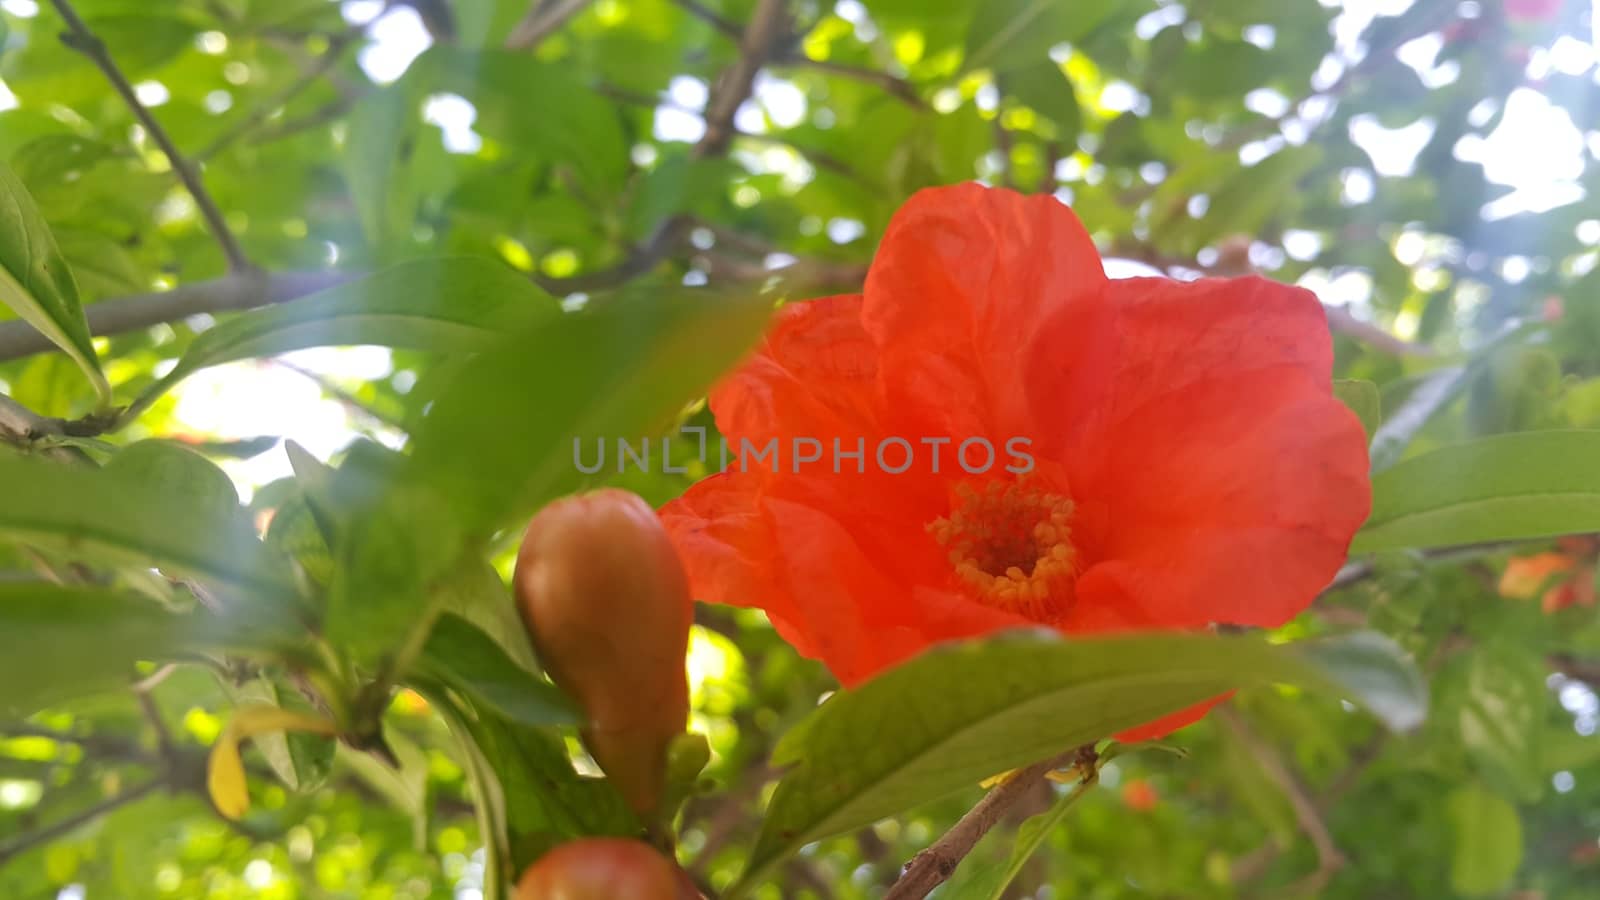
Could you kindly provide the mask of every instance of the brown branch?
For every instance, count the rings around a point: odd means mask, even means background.
[[[884,900],[919,900],[948,879],[976,844],[1015,805],[1029,795],[1049,772],[1072,766],[1094,765],[1095,756],[1092,745],[1086,745],[1018,771],[990,791],[948,831],[932,845],[915,855],[906,865],[900,877],[884,896]]]
[[[544,0],[544,2],[535,2],[527,13],[514,27],[503,46],[509,50],[525,51],[534,49],[569,20],[591,4],[592,0]]]
[[[292,299],[330,287],[354,277],[351,273],[324,271],[265,275],[258,272],[242,272],[217,279],[180,286],[170,290],[133,295],[88,305],[85,309],[91,333],[100,336],[120,334],[196,315],[242,310]],[[52,349],[54,345],[21,320],[0,323],[0,362],[24,357]]]
[[[206,189],[196,168],[181,154],[160,124],[139,100],[134,89],[112,59],[105,45],[89,28],[73,7],[70,0],[52,0],[53,5],[65,21],[70,32],[61,36],[65,44],[88,57],[103,73],[151,138],[159,147],[193,199],[213,236],[221,248],[232,272],[248,272],[253,268],[228,226],[222,213]]]
[[[722,72],[712,90],[705,114],[706,131],[692,153],[698,157],[715,157],[725,153],[735,133],[733,121],[738,108],[752,93],[755,78],[787,24],[785,0],[759,0],[742,35],[738,60]]]

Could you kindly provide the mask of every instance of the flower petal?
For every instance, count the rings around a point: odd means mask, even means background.
[[[1097,367],[1051,359],[1044,348],[1036,348],[1034,402],[1048,435],[1042,442],[1068,465],[1075,501],[1102,512],[1094,526],[1073,531],[1089,564],[1080,583],[1079,604],[1094,603],[1093,578],[1114,578],[1122,616],[1141,619],[1156,627],[1195,628],[1217,621],[1276,627],[1303,610],[1334,575],[1370,505],[1364,434],[1358,420],[1331,394],[1331,343],[1319,302],[1306,291],[1253,278],[1184,284],[1156,278],[1110,281],[1099,310],[1087,303],[1052,326],[1082,347],[1088,322],[1098,342],[1089,352]],[[1051,379],[1073,390],[1050,393]]]
[[[891,221],[868,275],[862,316],[865,328],[880,348],[880,378],[886,404],[905,426],[953,436],[996,435],[1015,430],[1028,420],[1021,361],[1040,324],[1082,294],[1096,292],[1105,280],[1097,250],[1074,213],[1051,195],[1026,197],[1014,192],[966,184],[923,190],[910,198]]]
[[[861,295],[841,295],[785,305],[775,316],[770,331],[750,359],[721,382],[708,398],[719,428],[735,453],[746,439],[759,446],[774,437],[780,438],[780,455],[789,457],[792,447],[783,445],[798,437],[827,441],[834,437],[851,438],[876,431],[875,379],[877,372],[877,352],[861,323]]]

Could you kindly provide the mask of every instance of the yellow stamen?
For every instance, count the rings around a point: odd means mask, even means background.
[[[1069,499],[1022,482],[993,481],[980,492],[968,484],[958,485],[949,516],[935,519],[926,528],[945,549],[957,582],[979,602],[1047,623],[1057,620],[1071,603],[1076,556],[1070,541],[1073,504]]]

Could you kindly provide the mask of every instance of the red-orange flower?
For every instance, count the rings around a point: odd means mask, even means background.
[[[1541,597],[1541,609],[1549,615],[1574,606],[1590,607],[1596,605],[1595,560],[1597,544],[1594,538],[1586,536],[1573,536],[1557,540],[1558,549],[1510,559],[1497,586],[1502,597],[1523,600]]]
[[[1186,283],[1150,278],[1107,280],[1094,245],[1072,211],[1055,199],[968,184],[919,192],[893,218],[870,270],[863,293],[787,305],[750,361],[722,382],[709,397],[718,426],[743,460],[697,484],[661,511],[701,600],[762,607],[784,638],[850,686],[936,642],[1040,623],[1069,633],[1206,628],[1217,622],[1277,627],[1304,610],[1345,559],[1350,539],[1370,509],[1362,426],[1331,394],[1331,343],[1321,305],[1306,291],[1254,277]],[[1122,735],[1131,740],[1163,734],[1204,714],[1200,707]],[[779,458],[753,456],[776,437]],[[981,440],[996,452],[987,469]]]

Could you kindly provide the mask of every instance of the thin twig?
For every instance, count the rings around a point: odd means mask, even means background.
[[[1313,876],[1324,880],[1348,862],[1335,843],[1318,807],[1296,775],[1291,771],[1271,745],[1254,732],[1237,712],[1228,706],[1221,706],[1213,714],[1240,742],[1255,759],[1265,773],[1283,792],[1289,801],[1299,827],[1313,845],[1318,857],[1318,867]]]
[[[299,78],[253,109],[194,155],[194,159],[202,162],[212,158],[241,137],[255,129],[285,107],[303,92],[320,81],[339,61],[345,49],[354,43],[360,31],[337,34],[331,37],[325,50]]]
[[[301,376],[313,382],[326,394],[342,405],[382,426],[401,431],[405,430],[405,424],[395,417],[378,409],[337,384],[323,374],[310,370],[281,358],[276,358],[271,361],[276,366]]]
[[[223,252],[231,271],[236,273],[250,271],[252,266],[226,223],[225,218],[205,187],[194,165],[181,154],[164,129],[138,98],[134,89],[112,59],[105,45],[89,28],[73,7],[70,0],[51,0],[53,4],[68,26],[70,32],[62,36],[63,43],[85,55],[97,65],[152,139],[159,147],[193,199]]]
[[[158,777],[106,799],[43,828],[21,836],[10,842],[0,846],[0,865],[37,846],[48,843],[97,818],[136,801],[170,784],[169,777]]]
[[[1027,796],[1049,772],[1075,765],[1094,765],[1093,745],[1086,745],[1020,770],[989,792],[948,831],[932,845],[917,854],[907,863],[901,876],[884,896],[884,900],[919,900],[948,879],[977,843],[1017,803]]]
[[[931,108],[909,81],[890,72],[829,60],[818,60],[799,54],[790,54],[773,61],[774,66],[809,69],[854,80],[879,87],[892,97],[918,111],[930,112]]]
[[[695,0],[675,0],[677,5],[691,15],[710,24],[721,33],[735,40],[739,40],[743,33],[738,24],[723,17],[715,11]]]
[[[554,0],[554,2],[535,2],[530,10],[514,27],[503,46],[509,50],[525,51],[534,49],[545,39],[564,25],[567,21],[590,5],[593,0]]]

